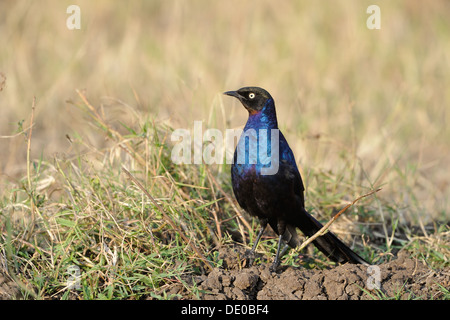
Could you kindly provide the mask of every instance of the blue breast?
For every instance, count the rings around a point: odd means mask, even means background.
[[[284,137],[278,128],[274,103],[272,99],[269,99],[261,111],[250,115],[240,138],[234,154],[234,162],[232,166],[232,173],[235,179],[240,177],[244,179],[250,175],[257,174],[273,175],[277,173],[280,161],[283,160],[295,163],[294,157]]]

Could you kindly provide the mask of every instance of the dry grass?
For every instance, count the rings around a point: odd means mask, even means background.
[[[242,126],[246,113],[236,104],[224,106],[220,92],[246,85],[259,85],[268,89],[277,100],[280,121],[307,176],[309,167],[325,171],[349,166],[338,157],[344,152],[352,154],[353,174],[364,175],[373,183],[387,183],[385,194],[435,216],[449,209],[449,174],[447,168],[450,136],[448,106],[450,34],[446,17],[447,3],[438,1],[425,5],[418,1],[381,3],[382,29],[375,31],[366,29],[368,1],[341,2],[326,6],[304,2],[278,4],[270,3],[232,2],[220,3],[171,1],[112,6],[108,1],[80,2],[82,30],[68,30],[65,25],[67,2],[45,4],[20,1],[2,5],[2,33],[7,44],[0,54],[2,72],[6,77],[5,88],[1,92],[0,125],[2,137],[13,135],[20,120],[29,119],[31,101],[37,97],[36,127],[33,157],[67,151],[68,145],[65,135],[75,131],[99,145],[103,141],[65,101],[76,98],[75,89],[86,89],[94,105],[101,105],[108,118],[132,124],[134,111],[150,113],[175,127],[191,128],[193,120],[204,120],[206,126],[222,129]],[[16,178],[23,173],[25,159],[22,137],[0,140],[0,173]],[[407,198],[412,189],[416,199]]]
[[[446,15],[450,8],[445,0],[425,4],[419,1],[381,1],[381,30],[366,29],[367,9],[371,1],[341,1],[326,5],[308,2],[176,1],[135,2],[125,5],[102,1],[81,1],[81,30],[66,29],[68,1],[20,1],[0,3],[0,30],[5,43],[0,53],[0,266],[9,270],[26,293],[36,298],[70,297],[65,287],[67,265],[81,265],[85,273],[81,298],[123,298],[148,296],[174,281],[183,281],[182,274],[199,272],[205,266],[196,251],[173,231],[178,228],[212,264],[214,247],[234,237],[247,242],[252,239],[254,226],[236,208],[231,195],[227,166],[173,165],[170,160],[170,128],[192,128],[193,120],[202,120],[205,128],[239,128],[246,122],[246,113],[237,103],[223,100],[221,92],[247,85],[259,85],[269,90],[277,102],[279,123],[297,157],[307,189],[307,205],[323,221],[358,196],[380,186],[383,190],[353,209],[334,230],[350,233],[348,225],[357,220],[353,236],[363,231],[371,236],[360,248],[368,258],[383,260],[381,253],[409,245],[418,256],[435,258],[437,265],[448,264],[448,228],[437,226],[431,229],[426,225],[439,220],[448,223],[450,208],[450,136],[448,107],[450,100],[450,23]],[[155,206],[121,171],[122,165],[130,170],[162,208]],[[165,213],[175,222],[175,228],[168,224]],[[270,240],[261,249],[270,252]],[[36,100],[33,116],[31,112],[34,96]]]

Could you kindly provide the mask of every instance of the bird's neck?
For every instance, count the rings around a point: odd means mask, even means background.
[[[274,102],[272,99],[269,99],[264,106],[259,112],[249,112],[249,117],[245,126],[244,131],[251,128],[264,129],[278,129],[277,119]]]

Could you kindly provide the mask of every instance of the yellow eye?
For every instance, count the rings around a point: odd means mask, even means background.
[[[255,98],[255,94],[253,93],[249,93],[248,97],[251,99],[254,99]]]

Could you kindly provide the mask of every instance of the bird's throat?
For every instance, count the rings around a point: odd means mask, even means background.
[[[277,118],[276,114],[275,107],[272,100],[269,101],[262,109],[258,111],[256,110],[248,109],[249,113],[248,122],[247,120],[246,128],[270,129],[278,129]]]

